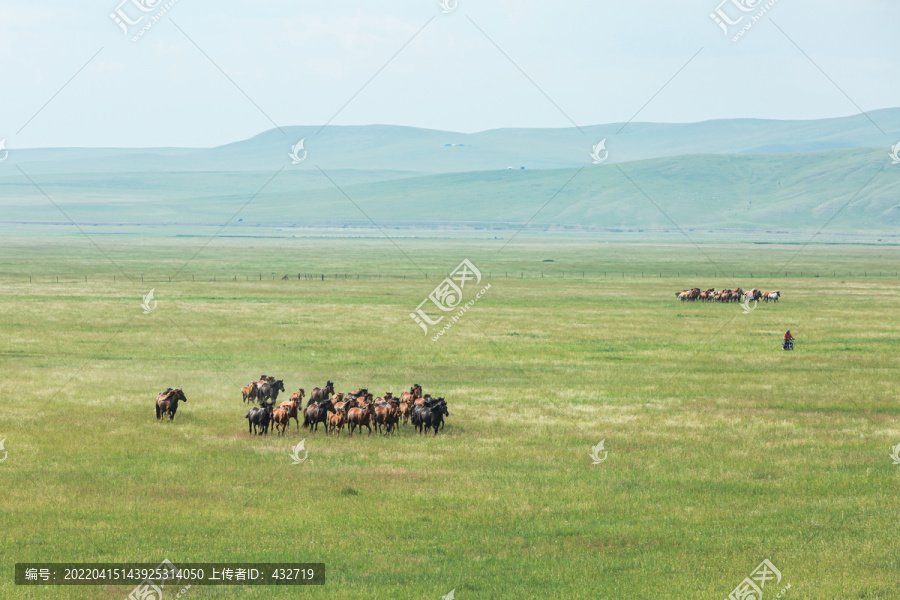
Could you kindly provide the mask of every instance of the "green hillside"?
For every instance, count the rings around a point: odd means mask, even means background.
[[[77,223],[105,223],[222,225],[253,198],[232,223],[235,228],[254,226],[288,227],[365,222],[368,216],[384,225],[456,224],[469,227],[518,228],[544,207],[531,223],[533,228],[573,228],[672,229],[672,221],[687,229],[735,229],[797,231],[817,230],[853,198],[829,225],[828,232],[900,233],[900,166],[894,167],[883,148],[785,154],[684,156],[565,169],[483,171],[416,176],[399,172],[331,171],[327,177],[313,168],[283,171],[255,196],[272,177],[272,172],[129,174],[112,177],[105,174],[33,175],[34,181]],[[66,222],[64,215],[21,175],[0,179],[0,209],[6,222]]]

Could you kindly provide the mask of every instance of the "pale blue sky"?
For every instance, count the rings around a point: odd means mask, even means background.
[[[274,126],[176,27],[176,23],[278,126],[326,123],[431,18],[429,25],[334,119],[335,124],[385,123],[471,132],[502,127],[568,127],[629,120],[700,48],[704,50],[637,116],[639,121],[694,121],[727,117],[805,119],[856,114],[858,109],[772,24],[774,20],[864,111],[900,105],[896,28],[900,20],[898,0],[818,1],[780,0],[737,44],[730,41],[708,16],[720,0],[573,1],[503,0],[484,2],[460,0],[456,11],[443,15],[437,0],[351,2],[340,0],[272,0],[257,2],[180,0],[138,43],[131,42],[108,16],[122,0],[2,0],[0,11],[0,75],[3,87],[0,132],[10,148],[65,146],[213,146],[246,138]],[[23,125],[102,47],[98,56],[23,129]],[[473,25],[473,20],[527,73],[528,79]],[[129,15],[141,14],[128,0],[122,9]],[[537,90],[530,77],[564,113]],[[739,14],[729,2],[724,10]]]

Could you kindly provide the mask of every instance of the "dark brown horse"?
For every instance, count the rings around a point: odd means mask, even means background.
[[[277,399],[279,392],[284,392],[285,388],[282,380],[277,380],[273,382],[264,381],[257,384],[258,391],[257,396],[258,402],[262,405],[266,400],[270,400],[273,404]]]
[[[352,407],[365,408],[369,404],[373,403],[373,395],[369,393],[365,393],[355,397],[350,400],[349,402],[351,409]]]
[[[307,406],[304,415],[304,427],[309,427],[310,432],[317,431],[318,423],[324,423],[327,431],[327,418],[328,412],[335,412],[334,405],[330,398],[318,403]]]
[[[324,388],[315,387],[312,391],[307,406],[308,407],[315,403],[318,403],[331,397],[334,393],[334,386],[333,382],[329,380]]]
[[[156,416],[158,420],[167,414],[172,422],[176,413],[179,401],[187,402],[184,392],[179,388],[174,389],[170,388],[158,395],[156,402]]]

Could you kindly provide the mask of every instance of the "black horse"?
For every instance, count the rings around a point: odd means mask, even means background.
[[[277,380],[273,382],[266,381],[257,384],[257,399],[261,406],[264,406],[266,400],[270,400],[273,404],[277,399],[279,392],[286,391],[282,380]]]
[[[257,433],[257,435],[266,435],[272,418],[273,403],[270,403],[263,407],[253,407],[245,416],[248,420],[249,433]]]
[[[423,404],[415,407],[411,419],[414,426],[420,435],[426,432],[430,428],[434,429],[435,437],[443,420],[443,416],[449,416],[447,405],[443,398],[431,398]]]
[[[335,412],[333,401],[329,398],[315,404],[308,406],[304,413],[304,427],[309,427],[310,431],[316,431],[319,423],[324,423],[327,431],[327,418],[328,412]]]

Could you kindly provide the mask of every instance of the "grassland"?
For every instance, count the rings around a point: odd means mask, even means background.
[[[193,587],[184,598],[439,598],[454,588],[456,598],[723,598],[765,557],[783,571],[788,599],[895,598],[900,581],[896,523],[900,470],[887,455],[900,440],[896,394],[900,361],[897,246],[827,246],[720,244],[618,243],[520,236],[499,253],[504,241],[477,239],[364,238],[220,238],[204,248],[204,238],[94,237],[103,253],[81,236],[4,238],[0,266],[0,328],[3,332],[0,425],[9,458],[0,464],[1,598],[124,598],[125,587],[14,588],[13,563],[29,561],[325,561],[329,580],[324,588]],[[419,383],[451,404],[447,428],[436,438],[418,438],[407,426],[398,437],[327,437],[321,434],[249,437],[238,387],[263,372],[283,377],[290,392],[334,380],[341,391],[365,385],[380,393]],[[472,260],[490,280],[491,290],[439,342],[431,342],[407,315],[463,257]],[[691,286],[780,288],[784,301],[744,314],[737,305],[679,304],[672,292]],[[168,386],[183,386],[188,398],[172,424],[155,422],[154,395]],[[309,459],[291,466],[288,448],[305,437]],[[780,351],[780,335],[789,327],[799,338],[794,354]],[[591,465],[590,448],[605,438],[609,455],[601,465]],[[362,275],[358,278],[295,279],[297,272]],[[138,305],[151,286],[159,307],[145,316]]]

